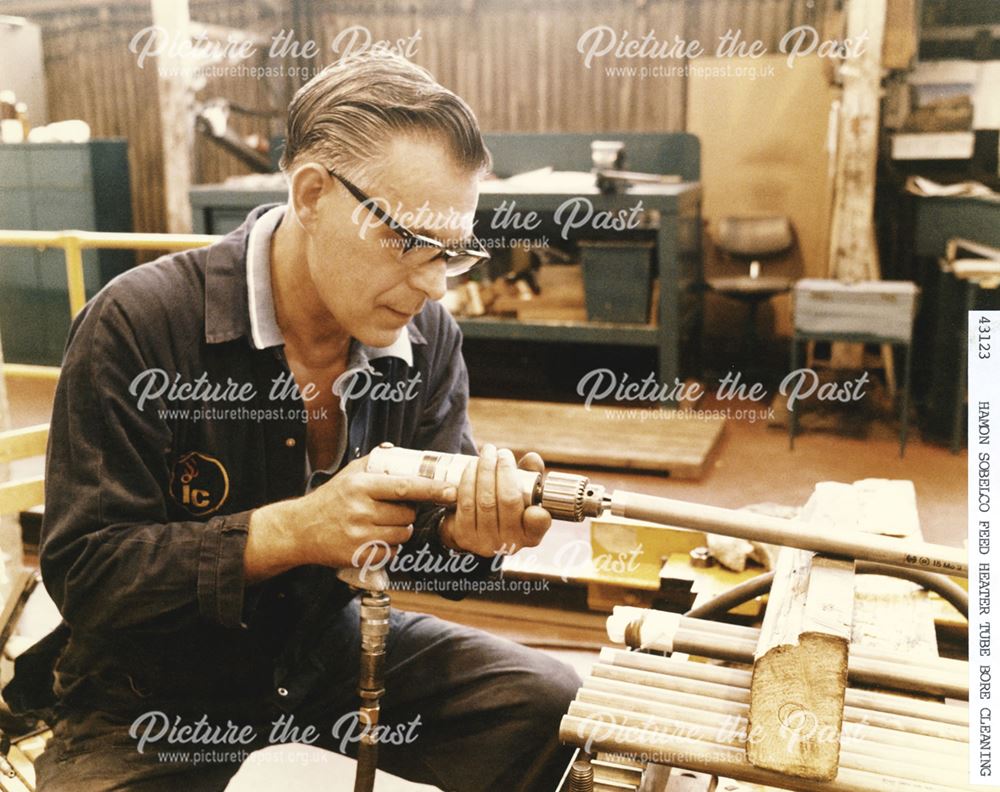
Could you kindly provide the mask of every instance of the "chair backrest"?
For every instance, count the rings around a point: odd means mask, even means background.
[[[45,455],[49,429],[48,423],[0,433],[0,466],[15,461],[37,457]],[[34,476],[15,481],[0,482],[0,515],[15,513],[42,504],[44,500],[44,476]]]
[[[789,250],[795,244],[795,236],[790,219],[786,216],[729,216],[718,219],[716,241],[720,248],[731,255],[750,258],[777,256]]]
[[[803,264],[793,224],[787,216],[773,215],[769,216],[728,216],[716,219],[711,237],[714,249],[713,254],[706,256],[705,273],[708,279],[746,276],[749,272],[750,261],[760,261],[762,274],[794,280],[802,276]]]

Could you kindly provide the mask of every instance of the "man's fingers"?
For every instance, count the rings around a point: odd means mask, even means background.
[[[455,504],[457,493],[453,485],[427,478],[415,477],[392,476],[383,474],[366,473],[358,475],[356,479],[370,497],[376,500],[393,501],[430,502],[445,505]]]
[[[476,488],[477,464],[469,464],[463,472],[458,489],[456,515],[452,535],[459,545],[465,547],[477,541],[477,511],[475,498]]]
[[[517,469],[514,457],[509,449],[501,449],[498,453],[496,484],[497,488],[498,522],[500,544],[496,547],[507,550],[511,545],[516,545],[523,541],[522,516],[524,505],[524,497],[519,488],[516,473]]]
[[[545,465],[541,456],[535,452],[529,452],[522,456],[518,463],[517,467],[524,470],[529,470],[541,473],[545,472]]]
[[[384,501],[375,501],[371,522],[377,525],[387,525],[404,526],[414,522],[416,515],[416,511],[413,507],[399,503]]]
[[[498,547],[500,543],[500,535],[497,511],[497,467],[498,461],[497,450],[495,446],[487,443],[482,448],[477,466],[476,479],[476,520],[477,532],[481,539],[493,547]]]
[[[372,537],[391,546],[396,546],[404,544],[412,538],[413,530],[412,524],[402,525],[386,525],[376,524],[372,530]]]
[[[525,537],[524,546],[537,546],[551,526],[552,520],[551,515],[544,509],[539,506],[530,506],[523,512],[522,524]]]

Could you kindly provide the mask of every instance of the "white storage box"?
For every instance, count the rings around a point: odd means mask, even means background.
[[[850,284],[835,280],[817,279],[804,279],[797,282],[794,288],[794,326],[796,331],[815,334],[829,334],[833,336],[844,334],[870,335],[901,342],[910,342],[919,289],[914,283],[907,281],[864,281]]]

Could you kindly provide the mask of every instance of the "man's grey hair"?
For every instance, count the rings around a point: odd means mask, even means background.
[[[471,172],[483,172],[489,169],[491,162],[474,113],[465,101],[436,82],[429,72],[400,56],[380,53],[349,57],[327,67],[297,91],[289,107],[285,144],[280,163],[281,170],[289,175],[302,162],[315,161],[348,178],[366,178],[377,172],[380,156],[391,139],[398,135],[418,135],[439,142],[450,152],[455,165]]]

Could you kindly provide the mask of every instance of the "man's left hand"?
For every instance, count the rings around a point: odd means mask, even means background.
[[[492,557],[498,554],[511,554],[524,547],[537,546],[551,525],[551,517],[547,511],[535,505],[525,507],[523,495],[518,485],[516,474],[518,468],[544,473],[544,464],[538,453],[529,453],[516,463],[512,451],[487,444],[482,449],[477,463],[468,465],[459,484],[456,509],[445,516],[440,529],[442,542],[453,549],[467,551],[483,557]]]

